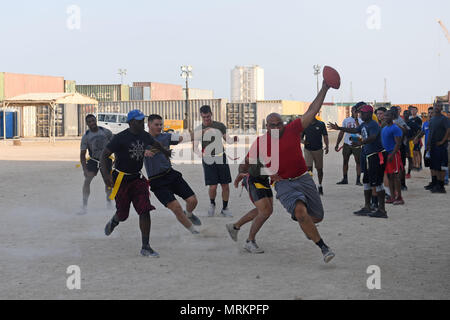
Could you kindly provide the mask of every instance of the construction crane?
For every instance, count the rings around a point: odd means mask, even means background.
[[[439,18],[437,21],[440,25],[443,30],[444,33],[449,43],[450,43],[450,35],[448,31],[443,23]]]

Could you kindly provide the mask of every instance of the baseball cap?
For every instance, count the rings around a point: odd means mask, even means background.
[[[129,122],[134,119],[137,120],[142,120],[146,117],[145,116],[141,111],[136,109],[137,110],[133,110],[128,113],[127,122]]]
[[[356,109],[358,110],[361,106],[366,105],[366,103],[362,101],[359,102],[352,107],[352,109]]]
[[[361,112],[373,112],[373,107],[369,105],[365,104],[367,105],[363,105],[360,109]]]

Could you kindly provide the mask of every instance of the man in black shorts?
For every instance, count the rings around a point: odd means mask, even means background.
[[[113,187],[111,198],[115,197],[117,211],[110,221],[105,225],[105,233],[108,237],[120,222],[126,221],[129,215],[130,205],[132,203],[139,217],[139,221],[142,238],[142,243],[141,256],[159,257],[159,254],[150,247],[149,240],[151,224],[150,211],[155,209],[150,202],[150,196],[148,182],[143,176],[141,172],[143,166],[144,158],[155,154],[150,149],[154,147],[164,154],[167,158],[171,158],[171,151],[166,149],[147,132],[145,132],[144,121],[145,116],[140,110],[133,110],[128,113],[128,119],[129,128],[114,136],[114,137],[104,150],[101,159],[101,168],[106,185]],[[107,159],[113,152],[115,155],[115,168],[112,175],[106,168]]]
[[[83,203],[81,211],[78,214],[82,215],[87,213],[87,206],[90,193],[90,185],[93,179],[98,174],[100,163],[100,158],[103,150],[110,141],[113,135],[111,131],[105,128],[98,126],[96,117],[92,114],[88,114],[85,119],[88,127],[89,128],[83,136],[81,141],[80,152],[80,162],[85,178],[82,191],[83,197]],[[111,209],[112,207],[111,201],[109,197],[111,191],[109,187],[105,185],[107,209]],[[106,164],[109,171],[112,169],[112,163],[111,159],[108,159]],[[86,151],[89,150],[89,160],[86,162]]]
[[[264,253],[264,250],[257,245],[255,239],[256,235],[263,225],[273,212],[273,195],[269,180],[269,176],[261,174],[261,171],[264,166],[257,159],[256,155],[253,155],[250,161],[250,151],[244,161],[239,167],[239,173],[234,182],[234,186],[238,189],[239,182],[243,180],[243,185],[248,191],[250,199],[255,206],[255,208],[250,211],[235,223],[227,224],[226,227],[232,239],[237,242],[237,233],[243,225],[253,220],[249,233],[249,235],[244,245],[244,249],[251,253]]]
[[[230,191],[229,186],[232,180],[229,166],[227,160],[227,156],[225,152],[222,139],[228,143],[238,142],[238,138],[236,135],[232,140],[226,133],[227,128],[223,123],[212,120],[212,112],[210,106],[205,105],[200,108],[200,113],[202,120],[202,125],[196,128],[194,134],[194,152],[198,153],[198,145],[201,140],[202,148],[201,156],[205,180],[205,185],[209,186],[210,208],[207,215],[211,217],[215,215],[217,187],[220,184],[222,188],[222,194],[223,206],[220,215],[224,217],[232,217],[232,214],[228,207]]]
[[[364,189],[365,206],[361,210],[354,212],[354,214],[380,218],[387,218],[387,214],[385,208],[385,192],[383,182],[385,167],[387,156],[386,152],[383,148],[381,140],[381,129],[377,122],[372,119],[373,113],[373,107],[369,105],[365,105],[360,108],[361,118],[364,122],[357,128],[346,128],[340,127],[335,124],[329,123],[329,128],[351,133],[360,133],[362,136],[362,140],[354,142],[355,145],[363,145],[363,150],[364,160],[367,164],[364,169],[363,183]],[[370,209],[370,205],[373,188],[376,191],[378,199],[378,209],[374,212]]]
[[[153,156],[145,158],[144,162],[150,184],[151,190],[162,204],[173,212],[180,223],[193,234],[200,233],[195,229],[193,225],[201,225],[200,219],[193,214],[198,202],[194,192],[183,178],[181,173],[173,169],[171,162],[167,157],[156,148],[151,148]],[[149,132],[153,138],[166,148],[169,149],[171,145],[176,145],[183,141],[183,137],[168,133],[162,133],[163,125],[163,120],[161,116],[154,114],[148,117],[148,122]],[[179,196],[186,201],[186,211],[183,210],[175,195]]]
[[[422,164],[421,141],[418,141],[417,143],[413,141],[414,146],[413,153],[413,161],[414,165],[413,170],[420,171],[422,170]],[[409,120],[415,122],[419,128],[418,132],[421,132],[420,131],[422,127],[422,120],[420,116],[418,114],[418,108],[414,106],[410,105],[408,109],[410,110],[411,115]]]

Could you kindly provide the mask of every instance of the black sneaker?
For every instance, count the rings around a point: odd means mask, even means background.
[[[371,210],[365,207],[363,207],[363,208],[357,211],[353,212],[355,215],[362,216],[366,216],[373,211],[371,211]]]
[[[429,190],[433,189],[434,184],[431,182],[426,186],[424,186],[424,188],[425,190]]]
[[[323,195],[323,187],[318,187],[319,194],[322,195]]]
[[[186,211],[184,211],[184,213],[192,223],[193,225],[200,226],[201,224],[201,222],[199,218],[193,214],[189,217]]]
[[[344,178],[345,179],[343,179],[339,182],[335,184],[341,185],[345,185],[348,184],[348,180]]]
[[[406,185],[402,185],[401,188],[402,191],[407,191],[408,189]]]
[[[446,192],[445,188],[441,186],[437,185],[435,185],[431,190],[432,193],[440,193],[445,194]]]
[[[363,186],[363,184],[359,181],[357,181],[356,184],[358,186]]]
[[[388,218],[387,214],[386,213],[379,210],[377,210],[377,211],[369,213],[368,215],[369,217],[380,218]]]
[[[140,252],[142,256],[149,257],[158,258],[160,257],[159,253],[155,251],[149,246],[147,247],[143,247]]]
[[[115,228],[119,223],[115,223],[113,220],[112,218],[110,221],[109,220],[105,227],[105,235],[108,236],[112,233]]]
[[[325,248],[321,249],[323,256],[325,264],[332,260],[335,256],[335,255],[332,250],[328,247],[323,247]]]

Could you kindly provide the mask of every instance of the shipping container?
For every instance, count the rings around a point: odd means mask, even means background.
[[[55,137],[60,137],[64,136],[64,105],[58,104],[60,105],[56,105],[56,121],[53,121],[53,113],[52,109],[48,106],[37,106],[36,113],[37,117],[36,136],[41,137],[48,137],[53,134],[53,129],[55,124]]]
[[[267,129],[266,128],[266,119],[269,114],[273,113],[277,113],[281,115],[283,114],[283,104],[282,100],[267,100],[263,101],[259,101],[255,104],[257,104],[256,109],[257,114],[256,118],[257,122],[257,130],[258,132],[262,132]]]
[[[257,111],[256,113],[257,103],[227,103],[227,120],[226,124],[228,129],[235,134],[252,134],[256,133],[257,129]]]
[[[130,87],[129,90],[129,100],[132,101],[146,101],[151,100],[150,91],[150,87]]]
[[[0,72],[0,102],[4,100],[4,72]]]
[[[77,92],[98,100],[99,102],[112,101],[129,101],[129,85],[76,85],[76,90]]]
[[[69,136],[78,136],[78,105],[76,104],[65,104],[64,107],[64,136],[68,137]]]
[[[0,113],[0,138],[4,138],[4,131],[7,139],[11,139],[17,137],[18,135],[18,113],[17,111],[5,110],[1,110]],[[5,128],[4,130],[4,126],[5,124]]]
[[[4,72],[3,75],[4,99],[11,98],[20,95],[30,93],[64,93],[64,78],[60,77],[35,75],[22,74],[8,73]]]
[[[134,82],[133,85],[135,87],[150,87],[150,94],[151,100],[159,101],[168,100],[183,100],[183,89],[181,85],[167,84],[152,82]]]
[[[186,111],[186,102],[183,100],[174,100],[170,101],[144,101],[100,102],[98,108],[98,112],[122,113],[127,114],[130,110],[139,109],[147,116],[151,114],[160,114],[164,119],[171,120],[184,120]],[[213,99],[211,100],[189,100],[190,119],[191,127],[194,128],[201,124],[201,119],[199,109],[204,105],[209,105],[213,111],[213,120],[225,123],[226,121],[226,99]],[[83,134],[86,130],[85,117],[88,113],[94,113],[96,109],[92,106],[79,106],[79,135]]]
[[[195,100],[196,99],[214,99],[214,95],[213,90],[191,88],[188,89],[189,96],[189,99]],[[183,98],[185,101],[186,97],[186,90],[187,89],[183,88]]]
[[[75,93],[76,91],[76,81],[72,80],[65,80],[64,83],[64,87],[65,93]]]

